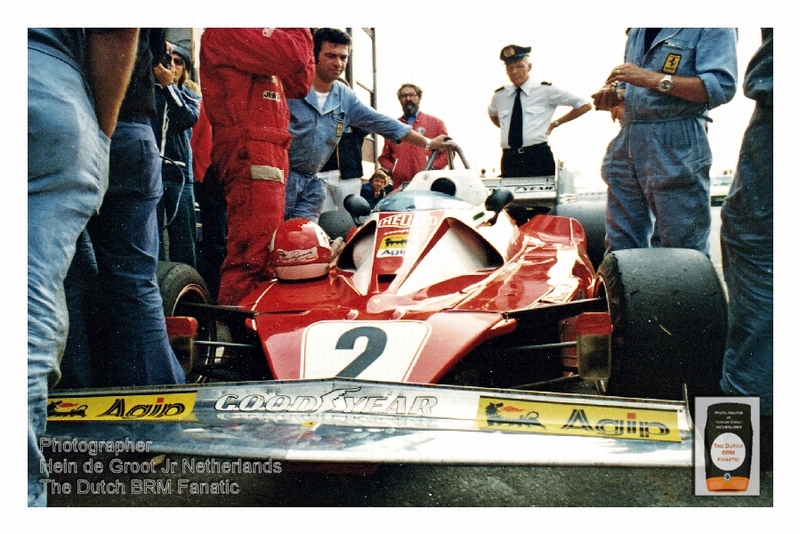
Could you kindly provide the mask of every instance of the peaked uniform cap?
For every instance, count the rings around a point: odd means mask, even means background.
[[[531,51],[531,47],[524,47],[514,44],[503,47],[500,53],[500,59],[507,64],[510,64],[516,62],[529,55]]]

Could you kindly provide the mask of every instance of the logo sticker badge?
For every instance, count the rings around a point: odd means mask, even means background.
[[[677,54],[669,54],[666,59],[662,68],[662,71],[667,74],[675,74],[679,66],[681,59],[681,55]]]
[[[78,419],[86,421],[133,420],[163,421],[194,420],[193,412],[196,396],[195,392],[188,393],[178,393],[143,395],[96,396],[60,398],[51,398],[48,404],[48,420],[53,421],[67,418]]]
[[[673,411],[562,403],[551,403],[499,398],[481,397],[476,420],[477,426],[481,429],[489,430],[500,429],[513,431],[563,435],[604,437],[653,441],[681,442],[677,414]]]

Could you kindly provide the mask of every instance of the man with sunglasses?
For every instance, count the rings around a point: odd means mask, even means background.
[[[200,97],[185,84],[192,66],[189,51],[180,45],[167,42],[171,70],[160,63],[154,67],[155,78],[156,118],[154,126],[157,144],[162,161],[162,177],[164,194],[158,206],[159,220],[166,228],[169,238],[169,261],[185,263],[196,268],[196,225],[194,185],[190,139],[191,128],[196,124],[199,116]],[[166,261],[163,232],[159,232],[159,258]]]

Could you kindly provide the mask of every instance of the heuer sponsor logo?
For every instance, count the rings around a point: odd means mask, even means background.
[[[380,219],[378,223],[378,228],[395,227],[411,227],[412,221],[418,224],[433,225],[437,225],[440,219],[438,216],[428,213],[420,213],[416,214],[412,213],[403,213],[397,214],[389,215]]]
[[[479,428],[566,435],[594,436],[631,439],[681,442],[677,424],[677,413],[669,410],[631,409],[623,407],[584,405],[565,403],[526,401],[522,400],[481,397],[476,421]]]
[[[274,393],[253,393],[245,395],[228,394],[221,397],[215,402],[215,409],[220,412],[259,412],[282,413],[323,413],[327,412],[340,413],[407,415],[430,415],[438,402],[438,398],[431,396],[406,396],[398,394],[380,395],[357,395],[361,388],[336,389],[321,395],[289,395]]]

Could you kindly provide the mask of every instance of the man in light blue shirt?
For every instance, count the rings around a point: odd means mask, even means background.
[[[400,142],[404,141],[429,150],[442,149],[449,145],[444,135],[429,139],[414,131],[412,127],[386,115],[381,114],[360,101],[352,90],[338,80],[346,67],[352,41],[348,34],[338,29],[320,28],[314,34],[316,71],[312,89],[304,99],[290,99],[288,103],[291,114],[289,130],[293,138],[289,150],[290,171],[285,190],[285,220],[301,217],[317,222],[325,199],[325,182],[316,176],[332,154],[346,128],[353,125]]]

